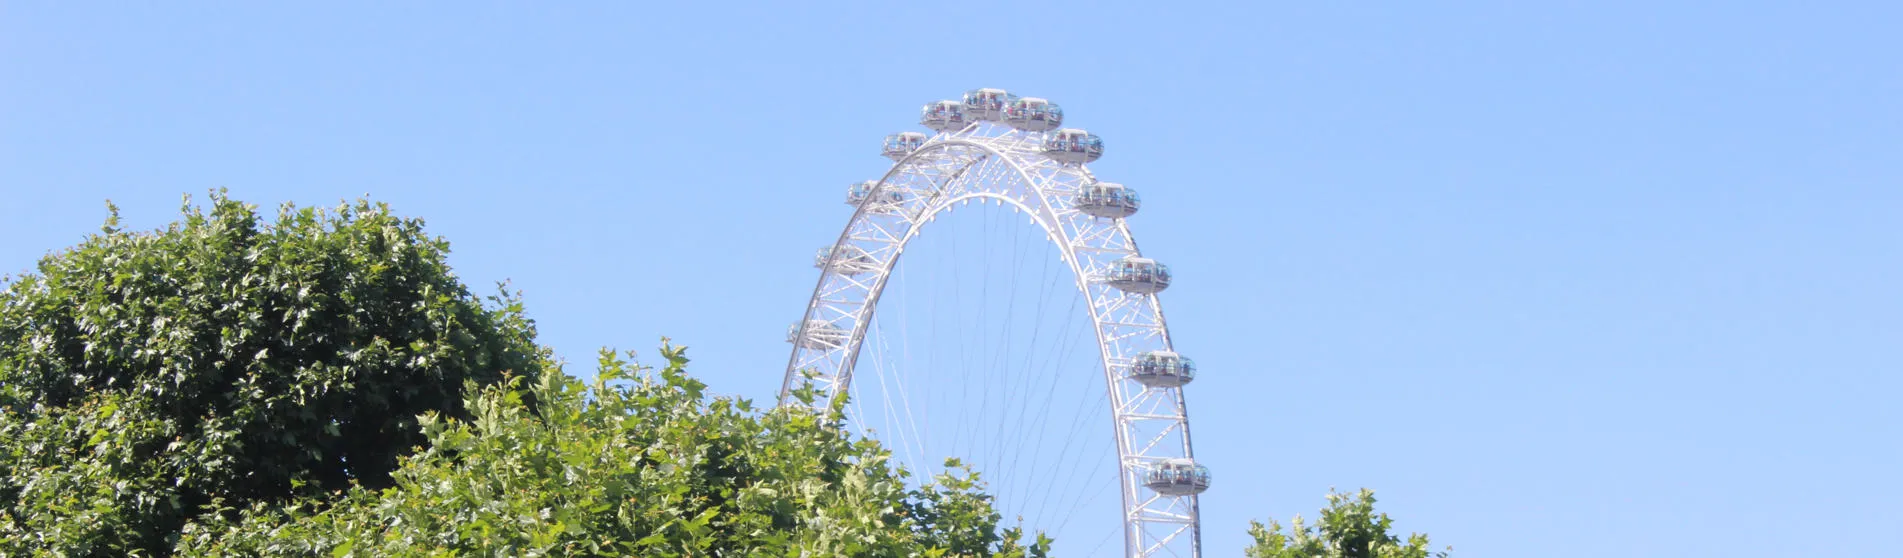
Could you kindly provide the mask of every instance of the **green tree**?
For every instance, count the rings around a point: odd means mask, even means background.
[[[1258,522],[1251,522],[1250,533],[1255,542],[1244,554],[1249,558],[1446,558],[1450,552],[1433,552],[1425,534],[1412,534],[1404,541],[1389,532],[1393,521],[1385,514],[1374,511],[1375,498],[1372,490],[1363,489],[1354,495],[1331,492],[1328,496],[1329,506],[1321,511],[1320,522],[1312,529],[1298,514],[1287,534],[1281,525],[1272,520],[1267,527]]]
[[[871,440],[853,438],[840,427],[838,410],[825,414],[790,408],[755,410],[747,400],[705,397],[705,385],[686,375],[684,350],[664,345],[665,366],[658,371],[635,366],[606,350],[592,385],[554,372],[528,387],[519,382],[471,389],[468,421],[431,414],[421,422],[430,448],[404,460],[392,488],[354,491],[330,508],[252,506],[236,522],[218,519],[190,527],[182,549],[189,554],[215,556],[843,556],[906,557],[977,556],[1045,556],[1051,541],[1041,536],[1027,547],[1018,528],[997,530],[999,518],[974,473],[947,474],[922,487],[909,488],[909,472],[891,467],[888,452]],[[811,403],[811,388],[798,393]]]
[[[208,207],[185,206],[182,220],[160,231],[120,231],[116,209],[101,233],[40,261],[36,273],[0,280],[0,555],[169,555],[183,526],[206,510],[285,504],[304,497],[320,498],[352,487],[389,488],[400,457],[427,441],[415,418],[427,414],[454,421],[473,417],[462,398],[465,384],[492,385],[510,375],[533,382],[544,359],[518,301],[501,295],[488,304],[471,295],[446,266],[447,242],[424,235],[421,220],[396,217],[385,206],[362,201],[324,210],[286,206],[268,223],[250,206],[214,193]]]

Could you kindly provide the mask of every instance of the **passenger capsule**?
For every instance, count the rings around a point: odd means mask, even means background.
[[[876,261],[864,249],[848,244],[841,252],[837,260],[833,259],[834,247],[830,246],[820,249],[815,256],[814,267],[821,269],[829,269],[834,272],[846,275],[857,275],[869,272],[876,269]]]
[[[886,136],[883,145],[882,154],[886,157],[895,161],[900,160],[922,147],[928,138],[925,134],[917,132],[905,132]]]
[[[1179,387],[1194,380],[1196,368],[1192,360],[1170,351],[1152,351],[1139,354],[1131,366],[1129,372],[1130,378],[1148,387]]]
[[[864,181],[850,185],[845,201],[846,205],[857,206],[867,203],[869,211],[886,212],[898,209],[907,199],[904,193],[894,188],[879,189],[877,195],[873,194],[880,181]]]
[[[1003,119],[1005,112],[1019,98],[1001,89],[981,88],[968,91],[964,94],[963,101],[966,113],[966,118],[972,121],[986,120],[991,121],[998,121]]]
[[[1067,128],[1058,130],[1045,139],[1043,147],[1045,155],[1063,164],[1080,164],[1094,162],[1102,156],[1104,148],[1101,138],[1084,130]]]
[[[1079,211],[1092,216],[1104,218],[1123,218],[1134,214],[1140,208],[1140,198],[1135,190],[1121,184],[1106,182],[1097,182],[1081,188],[1073,198],[1073,206]]]
[[[1171,274],[1168,266],[1147,258],[1131,256],[1123,258],[1113,263],[1100,277],[1103,282],[1113,287],[1128,293],[1143,294],[1154,294],[1167,288],[1171,282]]]
[[[1207,490],[1211,481],[1211,474],[1207,467],[1185,458],[1174,458],[1160,461],[1151,465],[1143,472],[1143,484],[1156,493],[1168,496],[1186,496],[1199,494]]]
[[[946,100],[924,105],[921,112],[920,124],[937,131],[943,132],[963,129],[969,123],[967,111],[962,102]]]
[[[1026,131],[1039,132],[1055,129],[1061,126],[1063,118],[1063,111],[1058,105],[1041,98],[1027,97],[1015,100],[1005,111],[1004,119],[1013,128]]]
[[[789,327],[787,334],[787,341],[803,348],[819,350],[825,350],[843,346],[848,340],[849,332],[844,329],[823,320],[807,320],[805,324],[805,330],[802,335],[800,324],[795,324]]]

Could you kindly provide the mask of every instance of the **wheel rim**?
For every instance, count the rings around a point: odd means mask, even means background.
[[[1124,219],[1094,216],[1074,206],[1073,199],[1097,182],[1085,165],[1047,154],[1046,139],[1057,131],[1026,131],[989,121],[978,121],[935,134],[897,161],[863,198],[887,203],[859,203],[829,253],[856,258],[849,267],[826,262],[802,318],[792,334],[793,345],[780,396],[781,405],[798,404],[789,397],[794,387],[810,379],[820,396],[812,405],[823,410],[850,390],[863,343],[887,283],[910,242],[939,215],[971,201],[1014,206],[1046,234],[1070,269],[1093,322],[1116,441],[1126,556],[1201,556],[1197,493],[1208,484],[1206,473],[1194,487],[1158,489],[1150,472],[1166,464],[1194,460],[1182,385],[1146,385],[1130,375],[1131,368],[1145,352],[1175,352],[1156,294],[1122,291],[1103,279],[1121,259],[1142,257]],[[835,337],[820,324],[848,332],[843,342],[814,342],[807,335]]]

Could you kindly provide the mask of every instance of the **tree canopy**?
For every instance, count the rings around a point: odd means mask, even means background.
[[[246,506],[362,486],[387,487],[400,456],[424,441],[415,417],[427,413],[465,419],[464,383],[493,384],[509,373],[533,381],[543,358],[517,300],[495,297],[486,305],[461,284],[446,264],[447,242],[424,234],[421,220],[396,217],[385,206],[362,201],[326,210],[286,206],[268,223],[250,206],[216,193],[207,207],[185,206],[182,220],[162,230],[135,233],[118,229],[116,209],[104,229],[77,246],[42,258],[35,273],[7,279],[0,291],[0,533],[7,541],[60,554],[167,553],[183,523],[213,506]]]
[[[473,296],[448,268],[448,242],[424,234],[423,223],[364,200],[327,209],[284,207],[269,222],[253,207],[214,192],[207,208],[186,204],[180,221],[157,231],[121,231],[116,209],[101,232],[41,260],[34,273],[0,279],[0,556],[266,556],[553,555],[1041,557],[1051,553],[1052,540],[1002,523],[979,475],[954,461],[935,479],[916,479],[874,440],[855,438],[843,425],[844,400],[814,412],[811,387],[793,392],[807,404],[759,410],[748,400],[713,396],[687,373],[685,350],[664,343],[658,370],[604,350],[592,383],[570,377],[537,340],[518,296]],[[1429,558],[1426,536],[1395,537],[1366,490],[1355,496],[1334,494],[1317,527],[1253,524],[1249,556],[1257,558]]]
[[[447,241],[425,235],[421,223],[364,200],[330,209],[283,207],[269,223],[252,207],[215,192],[207,208],[186,204],[181,221],[158,231],[121,231],[115,211],[101,232],[41,260],[36,271],[0,283],[0,556],[242,555],[601,554],[956,556],[1041,556],[1050,543],[1003,530],[976,475],[966,472],[921,485],[891,465],[880,445],[843,434],[838,414],[754,410],[748,401],[704,397],[704,385],[686,376],[682,351],[664,348],[668,364],[655,374],[608,355],[592,388],[558,371],[515,296],[472,296],[446,265]]]
[[[946,475],[915,489],[876,441],[852,438],[831,416],[793,408],[758,411],[747,400],[705,397],[703,384],[685,374],[683,349],[663,347],[667,364],[657,371],[638,367],[606,351],[592,385],[562,374],[545,374],[534,387],[512,382],[472,391],[467,422],[428,415],[422,422],[431,447],[405,460],[389,489],[355,491],[326,509],[253,507],[240,520],[193,525],[182,548],[196,555],[263,556],[281,555],[680,556],[1045,556],[1048,540],[1022,545],[1018,528],[998,531],[999,518],[974,473]]]
[[[1390,533],[1392,521],[1387,514],[1374,512],[1375,500],[1373,490],[1363,489],[1355,494],[1330,493],[1328,497],[1329,505],[1321,511],[1319,522],[1313,527],[1308,526],[1300,516],[1295,517],[1289,531],[1285,533],[1282,526],[1272,519],[1267,527],[1258,522],[1251,522],[1250,534],[1254,541],[1244,554],[1249,558],[1446,558],[1450,551],[1435,552],[1431,549],[1428,536],[1423,534],[1412,534],[1405,540]]]

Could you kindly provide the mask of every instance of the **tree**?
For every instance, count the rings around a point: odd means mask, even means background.
[[[685,350],[664,345],[665,366],[657,371],[636,366],[606,350],[592,385],[558,373],[546,374],[532,387],[517,381],[471,390],[468,421],[431,414],[421,422],[430,448],[404,460],[393,486],[380,491],[356,490],[329,508],[252,506],[236,522],[218,519],[189,528],[182,551],[206,556],[411,556],[434,555],[529,556],[1045,556],[1051,541],[1040,536],[1027,548],[1018,529],[997,530],[998,518],[974,473],[947,474],[922,487],[908,488],[909,472],[891,467],[888,452],[871,440],[852,438],[840,425],[838,408],[828,415],[792,407],[757,412],[747,400],[705,397],[703,384],[685,374]],[[812,390],[799,392],[810,404]]]
[[[1353,495],[1331,492],[1328,496],[1329,506],[1321,511],[1321,518],[1316,528],[1309,528],[1298,514],[1286,535],[1281,525],[1272,520],[1267,527],[1257,522],[1251,522],[1250,533],[1255,542],[1244,554],[1249,558],[1446,558],[1450,552],[1432,552],[1427,535],[1411,534],[1405,542],[1390,533],[1392,521],[1385,513],[1375,513],[1373,490],[1364,489]]]
[[[206,209],[185,204],[182,221],[151,233],[120,231],[116,207],[102,232],[40,261],[36,273],[0,281],[0,555],[169,555],[184,525],[207,510],[229,510],[323,498],[354,486],[376,489],[392,486],[399,458],[427,441],[415,419],[422,414],[462,421],[473,416],[462,398],[465,384],[492,385],[508,377],[535,382],[544,356],[517,299],[503,295],[482,302],[448,270],[446,241],[424,235],[421,220],[396,217],[383,205],[360,201],[327,211],[283,206],[274,222],[264,223],[254,207],[229,199],[220,191]]]

